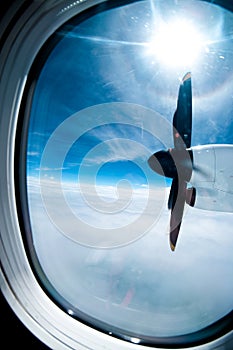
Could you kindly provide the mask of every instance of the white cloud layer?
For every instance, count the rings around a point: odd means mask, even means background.
[[[28,187],[31,223],[35,248],[41,265],[55,289],[77,309],[105,322],[130,331],[152,336],[172,336],[196,331],[216,321],[232,310],[233,304],[233,258],[232,254],[233,238],[232,232],[233,214],[218,213],[199,210],[187,207],[176,251],[171,253],[168,242],[168,230],[169,216],[163,196],[163,188],[154,192],[160,193],[162,206],[157,218],[154,218],[153,206],[147,213],[155,220],[148,231],[134,242],[111,249],[97,249],[81,245],[67,238],[50,219],[42,201],[39,183],[30,177]],[[79,192],[68,184],[64,184],[63,189],[66,200],[75,214],[93,225],[112,231],[115,225],[133,227],[131,223],[139,217],[143,228],[144,213],[147,190],[142,188],[136,191],[127,205],[115,213],[101,213],[90,207],[80,196]],[[97,192],[107,204],[114,202],[118,198],[115,189],[106,187],[98,187]],[[54,207],[64,222],[66,218],[58,205],[56,194],[57,182],[47,180],[47,188],[51,195]],[[93,196],[88,198],[95,202],[96,195],[93,191]],[[123,190],[122,195],[127,196],[128,192]],[[78,234],[80,227],[75,227]],[[126,200],[123,196],[122,201]]]

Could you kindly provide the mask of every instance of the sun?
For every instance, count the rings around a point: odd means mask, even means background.
[[[149,54],[156,58],[159,62],[171,67],[179,67],[184,66],[188,68],[192,68],[192,67],[200,57],[204,44],[204,38],[202,34],[190,23],[185,21],[176,21],[171,23],[162,23],[153,36],[152,40],[149,43],[148,48]]]

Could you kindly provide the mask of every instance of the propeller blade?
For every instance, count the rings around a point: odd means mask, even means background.
[[[177,227],[170,232],[170,246],[172,251],[175,251],[176,244],[180,230],[181,224],[181,222]]]
[[[177,149],[191,148],[192,119],[192,97],[191,74],[189,71],[183,78],[180,86],[178,95],[177,108],[174,114],[173,119],[173,131],[174,147]]]
[[[174,194],[170,193],[172,197],[171,209],[170,226],[170,246],[172,251],[176,250],[175,249],[180,230],[181,225],[183,216],[184,208],[186,200],[186,191],[187,185],[185,181],[183,180],[178,180],[178,178],[174,178],[172,184],[171,191],[172,191],[174,187]]]
[[[178,180],[176,176],[175,178],[173,178],[171,187],[169,195],[168,204],[168,209],[170,210],[174,208],[178,193]]]

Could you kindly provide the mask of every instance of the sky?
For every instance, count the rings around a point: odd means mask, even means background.
[[[171,252],[168,243],[169,214],[167,204],[170,181],[154,173],[147,164],[147,159],[158,150],[173,147],[171,122],[176,106],[180,81],[187,71],[192,72],[193,114],[192,146],[207,144],[233,144],[233,14],[215,5],[202,1],[141,1],[97,13],[81,21],[73,20],[55,34],[60,39],[47,58],[36,83],[30,114],[27,148],[27,188],[33,241],[38,258],[44,272],[53,286],[73,307],[73,312],[81,311],[111,325],[147,336],[170,336],[187,334],[207,326],[230,312],[233,306],[232,245],[233,214],[186,207],[181,234],[175,254]]]

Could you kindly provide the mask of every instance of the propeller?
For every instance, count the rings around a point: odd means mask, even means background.
[[[187,194],[187,183],[190,179],[192,174],[193,168],[192,151],[188,149],[191,147],[192,125],[192,97],[191,74],[189,71],[183,78],[179,88],[177,107],[173,117],[173,136],[174,148],[165,151],[163,150],[155,153],[149,158],[148,163],[153,170],[163,176],[172,178],[172,183],[169,195],[168,204],[168,209],[171,210],[170,223],[170,246],[173,252],[175,249],[180,230]],[[194,204],[195,193],[191,194],[189,188],[189,196],[191,199],[190,205]]]
[[[180,230],[186,198],[187,181],[190,180],[192,172],[192,160],[190,156],[192,154],[187,149],[191,147],[192,125],[192,96],[191,77],[191,73],[189,72],[185,74],[185,75],[179,88],[177,107],[173,117],[173,132],[174,148],[170,152],[173,158],[177,170],[175,175],[173,178],[168,201],[168,207],[171,211],[170,222],[170,246],[173,252],[175,249]]]

